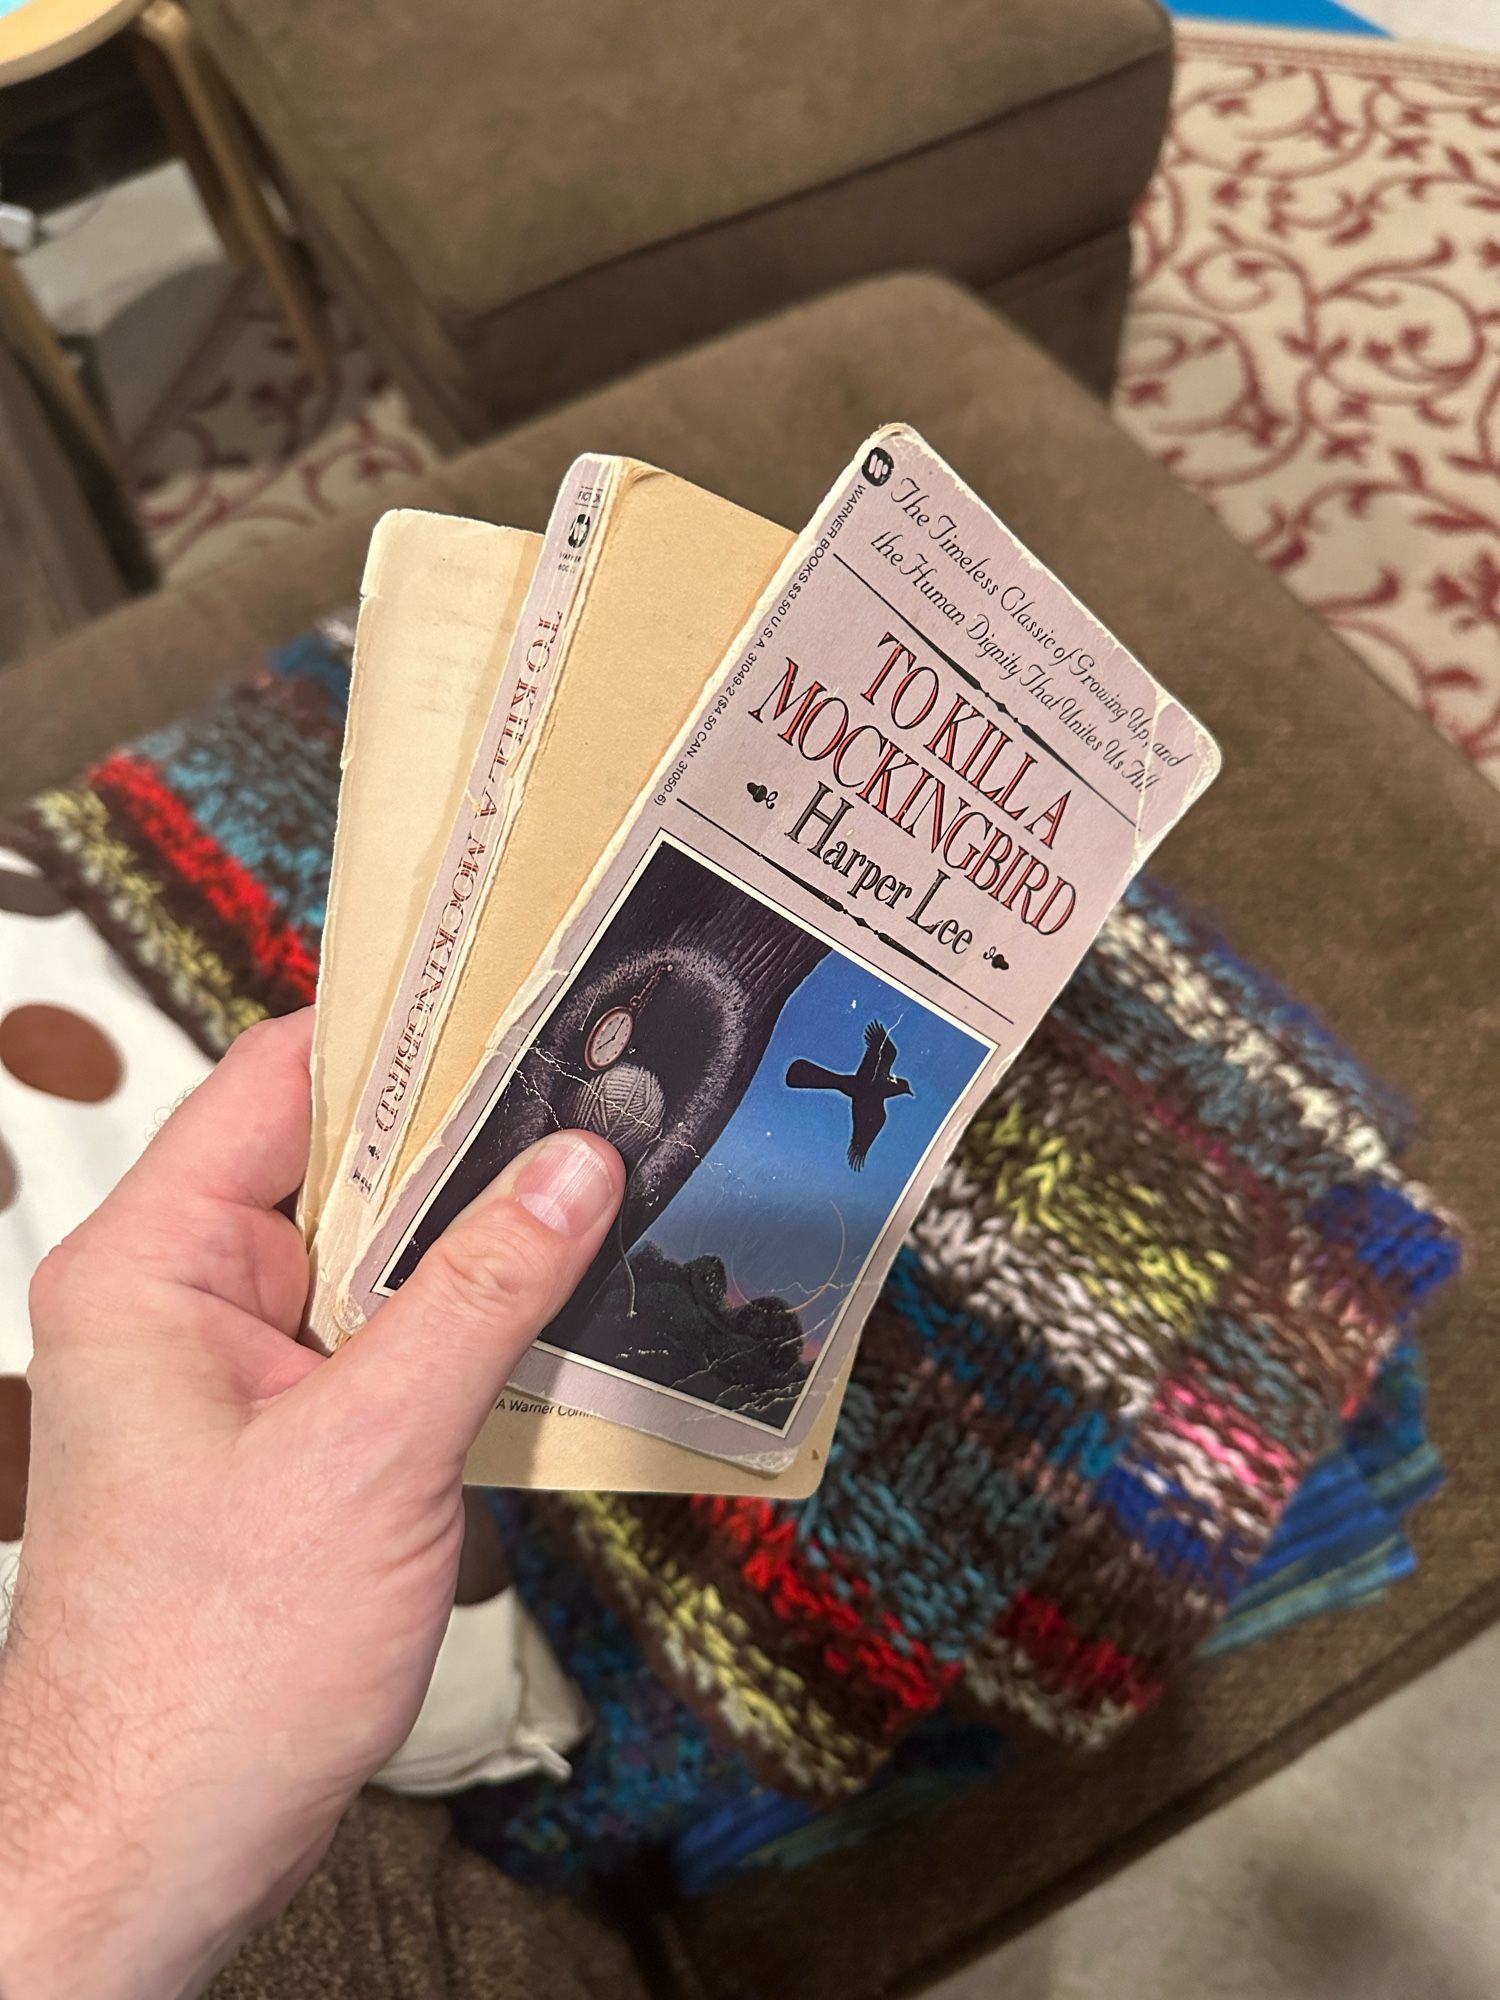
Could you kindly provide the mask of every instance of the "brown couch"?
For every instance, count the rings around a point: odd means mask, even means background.
[[[1416,1165],[1465,1222],[1469,1269],[1427,1326],[1436,1432],[1452,1485],[1415,1523],[1422,1568],[1377,1608],[1321,1622],[1191,1676],[1172,1698],[1101,1759],[1047,1764],[990,1784],[930,1821],[793,1875],[772,1875],[676,1909],[636,1912],[656,1978],[671,1994],[708,2000],[862,2000],[914,1989],[1268,1773],[1492,1621],[1500,1605],[1500,1391],[1486,1351],[1500,1252],[1500,946],[1492,886],[1500,877],[1500,816],[1493,794],[1422,719],[1407,710],[1056,366],[970,295],[937,278],[897,277],[836,293],[596,394],[447,464],[403,495],[408,502],[539,527],[564,467],[582,447],[641,453],[788,524],[803,521],[856,441],[879,421],[898,416],[917,425],[1029,543],[1218,734],[1225,774],[1152,864],[1168,880],[1219,911],[1239,944],[1318,1008],[1362,1056],[1411,1096],[1424,1132]],[[8,674],[6,779],[22,791],[222,684],[258,651],[354,593],[373,508],[111,616]]]
[[[544,6],[514,0],[191,0],[193,18],[261,136],[330,282],[351,304],[435,437],[472,442],[540,407],[783,304],[877,272],[913,267],[944,270],[985,291],[1097,387],[1109,380],[1128,275],[1127,217],[1155,162],[1171,81],[1170,27],[1157,0],[959,0],[928,7],[897,0],[583,0]]]
[[[24,364],[0,343],[0,579],[0,663],[35,652],[78,623],[111,607],[128,593],[121,559],[123,512],[108,474],[94,463],[82,445],[69,440],[60,413],[50,411]],[[141,577],[141,561],[134,535],[125,534],[135,556],[123,568]],[[116,528],[113,549],[105,522]]]

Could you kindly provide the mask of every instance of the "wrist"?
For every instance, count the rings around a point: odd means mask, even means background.
[[[18,1633],[0,1656],[0,1909],[0,1992],[9,2000],[172,2000],[197,1988],[196,1971],[212,1968],[212,1948],[163,1903],[148,1813],[125,1797],[119,1732],[113,1721],[69,1696]]]

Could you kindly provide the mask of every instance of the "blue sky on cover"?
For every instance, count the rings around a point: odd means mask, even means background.
[[[731,1303],[773,1293],[800,1311],[810,1350],[824,1339],[840,1303],[919,1159],[987,1053],[982,1043],[834,949],[787,1000],[755,1076],[716,1143],[645,1236],[661,1253],[683,1261],[708,1253],[722,1258],[729,1278]],[[859,1173],[846,1164],[852,1124],[849,1100],[838,1092],[793,1090],[784,1083],[788,1065],[800,1056],[844,1075],[856,1070],[863,1056],[865,1024],[875,1018],[887,1028],[898,1050],[893,1073],[912,1082],[914,1095],[891,1099],[885,1124]]]

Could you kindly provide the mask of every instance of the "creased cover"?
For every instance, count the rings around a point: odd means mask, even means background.
[[[384,1020],[348,1129],[336,1133],[337,1170],[321,1214],[304,1204],[304,1226],[317,1225],[307,1333],[321,1347],[337,1344],[336,1284],[368,1237],[379,1213],[381,1193],[420,1098],[431,1056],[454,997],[516,807],[520,774],[555,685],[557,663],[583,591],[620,464],[616,458],[583,457],[570,468],[538,553],[526,550],[526,595],[519,609],[504,599],[475,607],[478,618],[487,615],[504,658],[488,673],[495,692],[488,711],[464,732],[464,765],[450,774],[446,844],[418,875],[426,894],[417,919],[403,927],[411,944],[385,995]],[[412,569],[422,559],[414,531],[432,519],[439,547],[463,530],[429,516],[385,516],[372,542],[356,650],[356,686],[361,648],[374,655],[369,614],[379,608],[380,551],[389,540],[401,556],[395,600],[397,658],[384,660],[384,675],[411,695],[445,618],[429,600],[444,588],[441,572],[421,578]],[[345,750],[346,788],[360,773],[353,706]],[[330,903],[330,929],[341,940],[346,920],[336,876]],[[419,760],[413,716],[413,783],[432,782],[432,772]],[[315,1164],[334,1142],[315,1116]],[[401,704],[388,696],[385,728],[400,728]],[[515,534],[469,523],[462,526],[484,535]],[[410,811],[391,814],[392,829],[405,826]],[[393,851],[388,868],[395,876],[403,858]],[[320,1036],[332,1030],[320,1017]]]
[[[395,510],[376,523],[365,564],[342,761],[339,807],[318,981],[316,1026],[312,1055],[313,1109],[311,1156],[299,1206],[299,1223],[311,1240],[330,1195],[355,1106],[367,1082],[403,963],[461,801],[458,793],[488,711],[494,675],[508,658],[518,613],[536,563],[541,538],[518,530],[411,510]]]
[[[351,1137],[349,1180],[369,1198],[375,1197],[420,1090],[429,1050],[462,973],[463,963],[500,856],[517,797],[516,775],[549,696],[569,617],[578,598],[617,464],[615,459],[582,458],[572,466],[551,521],[474,768],[434,884],[358,1109]]]
[[[401,1287],[425,1248],[515,1152],[549,1129],[585,1125],[611,1138],[631,1169],[620,1226],[567,1309],[521,1361],[514,1387],[767,1473],[790,1465],[840,1376],[895,1248],[962,1125],[1034,1028],[1142,859],[1216,773],[1218,752],[1203,730],[910,430],[893,426],[871,439],[778,571],[707,699],[516,1005],[441,1135],[399,1189],[348,1293],[361,1316]]]

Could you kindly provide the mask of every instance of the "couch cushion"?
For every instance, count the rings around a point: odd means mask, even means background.
[[[1500,1255],[1500,934],[1493,921],[1493,883],[1500,878],[1500,809],[1492,792],[1421,719],[1408,711],[1061,371],[970,296],[936,278],[868,283],[784,315],[548,416],[412,485],[402,500],[539,527],[567,462],[581,448],[638,452],[789,524],[805,520],[864,432],[893,416],[912,422],[1221,739],[1225,773],[1154,859],[1156,873],[1220,914],[1237,944],[1315,1006],[1363,1059],[1409,1094],[1425,1136],[1413,1163],[1463,1220],[1470,1268],[1428,1324],[1435,1436],[1453,1477],[1449,1493],[1415,1524],[1421,1571],[1379,1609],[1296,1633],[1200,1672],[1109,1755],[990,1785],[922,1828],[681,1910],[666,1942],[701,1994],[752,2000],[887,1993],[988,1942],[1263,1774],[1500,1613],[1500,1468],[1487,1344]],[[7,685],[8,768],[61,777],[81,757],[188,703],[247,664],[247,647],[289,634],[355,590],[373,508],[149,604],[131,607],[18,670]]]
[[[0,569],[0,664],[28,655],[77,624],[117,603],[125,594],[125,585],[85,494],[81,452],[75,463],[23,366],[0,345],[0,542],[5,554]]]
[[[253,1934],[207,1991],[210,2000],[414,2000],[416,1996],[460,1996],[466,2000],[649,2000],[648,1992],[619,1936],[594,1914],[507,1881],[455,1842],[443,1807],[370,1790],[357,1799],[316,1872],[280,1916]]]
[[[1055,0],[996,9],[992,0],[954,0],[929,11],[894,0],[829,0],[822,6],[735,0],[583,0],[565,9],[433,0],[425,8],[291,0],[199,0],[194,12],[222,67],[273,148],[319,244],[343,271],[414,385],[449,428],[474,437],[503,419],[789,299],[878,269],[937,265],[984,285],[1100,234],[1124,219],[1156,156],[1170,76],[1170,39],[1156,0]]]

